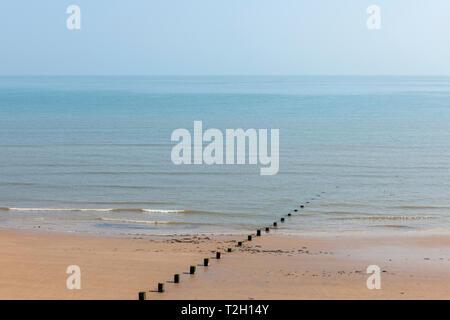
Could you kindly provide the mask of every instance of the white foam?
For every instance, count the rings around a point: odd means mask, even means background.
[[[9,211],[30,212],[34,212],[35,211],[40,212],[44,211],[53,212],[110,212],[114,210],[109,208],[105,209],[99,208],[101,209],[95,208],[45,208],[9,208],[8,207]]]
[[[157,209],[135,208],[1,208],[8,211],[27,212],[112,212],[110,213],[117,212],[132,212],[153,213],[181,213],[186,212],[185,210],[173,209]]]
[[[102,221],[113,222],[131,223],[146,224],[176,224],[175,222],[163,221],[153,221],[139,220],[125,219],[107,218],[100,218],[98,219]]]
[[[184,210],[170,210],[148,209],[142,209],[143,212],[150,213],[182,213],[186,211]]]

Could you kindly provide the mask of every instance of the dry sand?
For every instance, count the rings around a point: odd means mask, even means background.
[[[147,299],[450,299],[450,237],[432,235],[385,237],[379,237],[356,235],[316,237],[289,237],[278,235],[276,231],[248,242],[241,248],[235,247],[235,240],[244,240],[247,236],[187,236],[131,239],[123,238],[104,238],[80,235],[52,234],[30,231],[0,230],[0,299],[137,299],[138,291],[147,291]],[[66,285],[66,268],[70,265],[78,265],[81,269],[81,290],[67,290]],[[369,290],[366,286],[366,267],[374,264],[381,268],[381,290]],[[221,260],[210,259],[210,267],[201,266],[204,257],[213,258],[216,250],[224,251],[228,246],[233,248],[233,253],[224,253]],[[166,293],[151,292],[157,288],[157,282],[165,282]],[[170,282],[176,272],[181,274],[181,284],[175,284]],[[186,274],[190,265],[197,265],[197,273],[193,275]]]

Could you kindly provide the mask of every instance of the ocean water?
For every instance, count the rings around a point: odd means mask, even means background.
[[[448,233],[450,229],[450,77],[345,77],[299,76],[149,77],[103,76],[37,77],[0,77],[0,228],[38,228],[45,230],[133,235],[241,232],[268,225],[291,211],[294,215],[277,231],[289,234],[359,232],[371,233],[428,231]],[[263,128],[280,130],[280,169],[276,176],[260,176],[258,165],[174,165],[169,157],[174,143],[169,139],[173,130],[184,127],[192,132],[194,120],[202,120],[204,128],[233,129]]]

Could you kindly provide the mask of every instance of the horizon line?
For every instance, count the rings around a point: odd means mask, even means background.
[[[216,77],[257,77],[261,76],[296,77],[307,76],[314,77],[320,76],[335,77],[450,77],[450,74],[0,74],[0,77],[25,77],[23,76],[33,77],[56,76],[54,77],[63,76],[96,76],[100,77],[105,76],[119,76],[140,77],[138,76],[147,77]]]

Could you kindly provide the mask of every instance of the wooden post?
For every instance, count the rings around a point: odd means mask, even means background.
[[[139,292],[139,301],[143,301],[146,300],[146,292]]]

